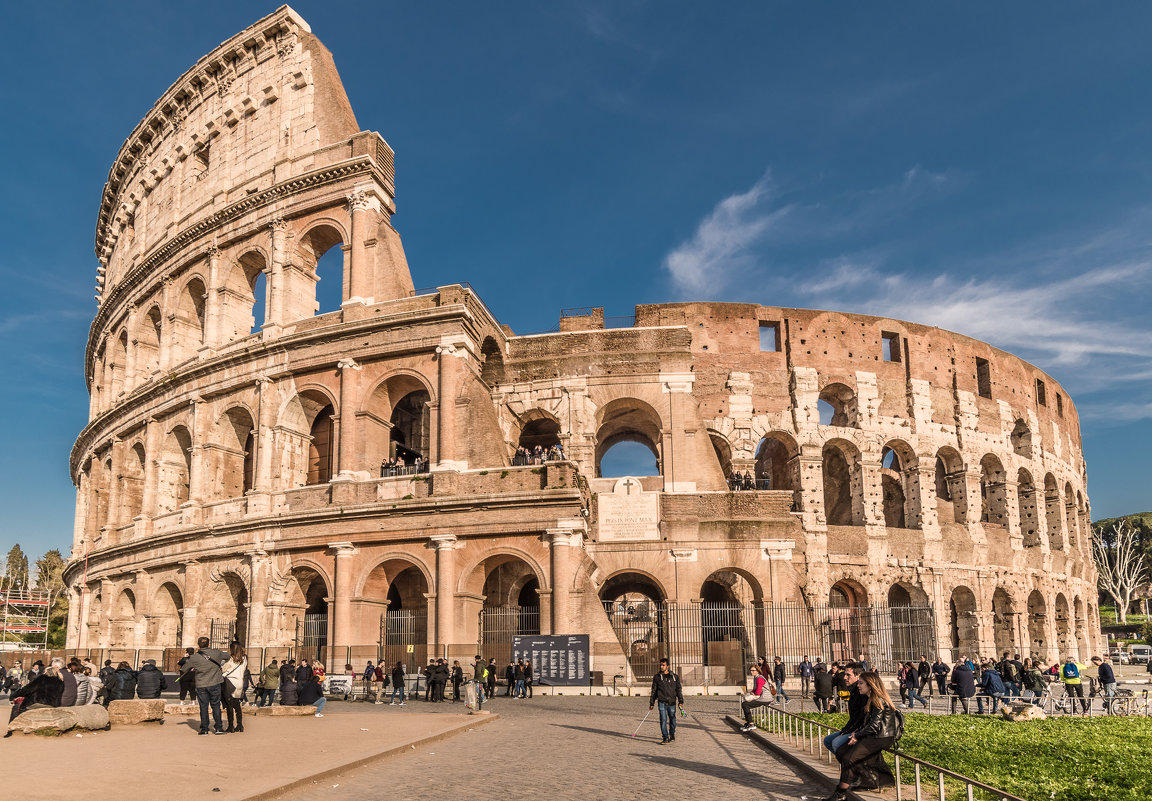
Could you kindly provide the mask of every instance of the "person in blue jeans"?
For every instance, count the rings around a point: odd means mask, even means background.
[[[404,666],[402,661],[397,661],[391,672],[391,679],[393,686],[393,690],[391,696],[390,705],[396,705],[403,706],[405,694],[404,686],[405,682],[405,673]],[[399,701],[397,704],[397,696],[399,696]]]
[[[200,715],[199,735],[209,734],[209,709],[211,709],[212,719],[215,734],[224,734],[221,716],[221,687],[223,680],[221,666],[227,659],[227,655],[218,649],[210,648],[210,640],[206,637],[199,637],[198,642],[198,650],[188,658],[178,682],[191,674],[194,678]]]
[[[980,681],[981,693],[976,696],[978,714],[983,714],[983,696],[986,695],[992,698],[991,714],[995,714],[1000,702],[1007,694],[1007,690],[1000,674],[990,662],[982,673]]]
[[[650,700],[650,711],[659,703],[659,719],[662,736],[661,744],[666,744],[675,740],[677,709],[683,707],[683,697],[681,681],[678,675],[671,671],[668,659],[663,657],[660,661],[659,671],[653,678]]]
[[[783,686],[786,676],[786,671],[780,656],[774,658],[773,676],[776,692],[776,696],[777,700],[783,699],[783,703],[787,703],[790,699],[786,692],[784,691]]]
[[[847,743],[853,733],[862,726],[866,718],[866,711],[867,699],[858,691],[857,684],[861,670],[858,663],[848,663],[844,669],[843,680],[850,693],[847,705],[849,719],[841,730],[832,732],[825,737],[823,742],[825,747],[834,754],[841,747]]]

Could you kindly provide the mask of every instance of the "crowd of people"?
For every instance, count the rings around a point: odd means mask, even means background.
[[[345,666],[345,674],[360,682],[364,697],[382,705],[386,696],[390,705],[405,706],[405,699],[420,699],[423,679],[423,702],[463,702],[462,689],[470,682],[459,660],[453,660],[450,666],[445,658],[428,659],[428,664],[411,676],[403,662],[398,661],[390,669],[382,662],[375,664],[369,660],[363,670],[357,673],[351,664]],[[502,672],[507,686],[504,696],[515,698],[532,698],[533,670],[530,660],[511,660]],[[477,683],[487,698],[495,697],[499,670],[494,658],[486,661],[477,656],[479,667],[472,666],[472,682]]]
[[[418,455],[413,461],[407,462],[398,456],[382,460],[380,477],[392,477],[400,475],[409,475],[422,474],[428,472],[428,459]]]
[[[727,481],[729,490],[734,491],[766,490],[770,489],[770,479],[766,477],[754,478],[751,473],[747,472],[741,473],[738,471],[733,471],[728,477]]]
[[[538,445],[531,448],[521,446],[516,449],[512,461],[513,466],[541,465],[550,461],[561,461],[565,459],[563,449],[560,444],[554,444],[548,447]]]

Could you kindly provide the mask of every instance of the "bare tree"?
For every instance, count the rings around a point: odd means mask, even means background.
[[[1092,531],[1092,549],[1099,576],[1098,583],[1101,590],[1112,596],[1116,603],[1117,623],[1126,623],[1126,616],[1134,593],[1139,586],[1149,581],[1150,568],[1146,561],[1136,529],[1127,520],[1121,520],[1108,529]]]

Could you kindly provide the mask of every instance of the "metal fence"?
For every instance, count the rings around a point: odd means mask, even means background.
[[[540,615],[538,606],[507,605],[500,607],[487,607],[480,612],[480,648],[485,657],[495,657],[501,668],[511,659],[513,637],[520,635],[540,635]]]
[[[748,665],[759,657],[780,657],[792,674],[803,657],[845,662],[865,653],[873,669],[894,672],[902,661],[917,661],[920,656],[936,653],[935,619],[932,607],[844,607],[765,603],[746,604],[654,602],[645,601],[624,607],[606,601],[603,607],[636,680],[652,678],[662,657],[670,658],[687,684],[741,684]]]

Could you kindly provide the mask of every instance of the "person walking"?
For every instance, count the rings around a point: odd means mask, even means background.
[[[939,694],[943,697],[947,697],[947,682],[950,670],[947,664],[938,655],[931,668]]]
[[[836,789],[825,801],[846,801],[849,789],[853,787],[861,789],[879,789],[882,784],[878,771],[870,765],[874,757],[893,745],[903,733],[903,719],[888,694],[878,673],[866,670],[857,682],[858,690],[865,700],[865,719],[860,728],[852,732],[836,755],[841,767],[839,782]]]
[[[1104,657],[1095,656],[1090,660],[1098,670],[1098,680],[1101,686],[1101,693],[1104,699],[1104,709],[1106,713],[1111,711],[1112,700],[1116,697],[1117,681],[1109,658],[1106,654]]]
[[[1060,669],[1060,679],[1064,683],[1066,694],[1070,700],[1068,708],[1070,714],[1075,714],[1075,697],[1079,698],[1082,711],[1081,714],[1087,715],[1089,708],[1089,700],[1084,697],[1082,676],[1087,666],[1077,662],[1073,656],[1069,655]]]
[[[473,688],[476,695],[476,711],[481,710],[485,696],[486,672],[486,668],[480,655],[476,655],[473,665]]]
[[[973,672],[966,661],[959,661],[952,670],[950,684],[953,694],[950,709],[951,713],[955,713],[957,699],[961,702],[964,714],[970,713],[969,699],[975,695],[975,683]]]
[[[929,697],[933,696],[932,668],[931,664],[926,660],[926,655],[922,655],[919,662],[916,666],[918,675],[918,683],[920,688],[926,690]]]
[[[810,685],[815,673],[814,667],[806,654],[798,666],[802,684],[802,698],[808,698],[810,694]]]
[[[833,675],[827,670],[825,665],[821,664],[816,666],[814,678],[814,701],[818,712],[827,712],[829,703],[834,696],[835,691],[833,683]]]
[[[243,719],[242,704],[245,676],[247,672],[247,662],[245,649],[237,643],[233,643],[230,649],[230,656],[221,669],[223,681],[221,694],[227,717],[227,733],[243,733]]]
[[[659,703],[659,719],[662,736],[661,744],[666,744],[675,740],[677,709],[683,707],[683,695],[681,681],[678,675],[671,671],[668,658],[661,658],[659,665],[659,670],[653,679],[650,697],[650,711]]]
[[[490,699],[495,696],[496,676],[497,667],[495,656],[489,659],[487,667],[486,681],[487,685],[487,695]]]
[[[154,659],[144,660],[141,670],[136,674],[136,694],[141,699],[159,699],[163,691],[167,689],[167,682],[163,672],[157,669]]]
[[[907,696],[907,709],[913,709],[916,701],[921,702],[926,710],[928,706],[927,702],[919,692],[919,670],[910,662],[906,662],[905,685],[904,689]]]
[[[859,691],[858,682],[862,671],[858,663],[848,663],[843,669],[840,678],[846,688],[847,698],[846,703],[842,704],[839,712],[847,711],[849,717],[844,726],[839,730],[831,732],[825,736],[823,743],[825,747],[834,754],[848,741],[852,733],[859,729],[866,720],[866,699]]]
[[[199,735],[209,734],[209,708],[212,715],[213,730],[215,734],[224,734],[221,716],[221,686],[223,682],[221,667],[228,658],[220,649],[209,648],[209,637],[201,637],[197,640],[198,650],[187,659],[181,679],[188,673],[193,673],[200,716]]]
[[[778,656],[774,658],[774,664],[772,676],[775,683],[776,699],[783,698],[781,705],[785,705],[790,699],[782,687],[786,678],[786,670],[781,657]]]
[[[264,668],[261,674],[263,683],[263,694],[258,700],[257,706],[272,706],[275,701],[275,697],[280,685],[280,669],[276,659],[272,659],[270,663]]]
[[[774,688],[765,677],[761,674],[757,665],[753,664],[749,667],[753,682],[752,693],[742,697],[741,706],[745,721],[742,731],[752,731],[755,727],[752,720],[752,709],[770,705],[774,698]]]

